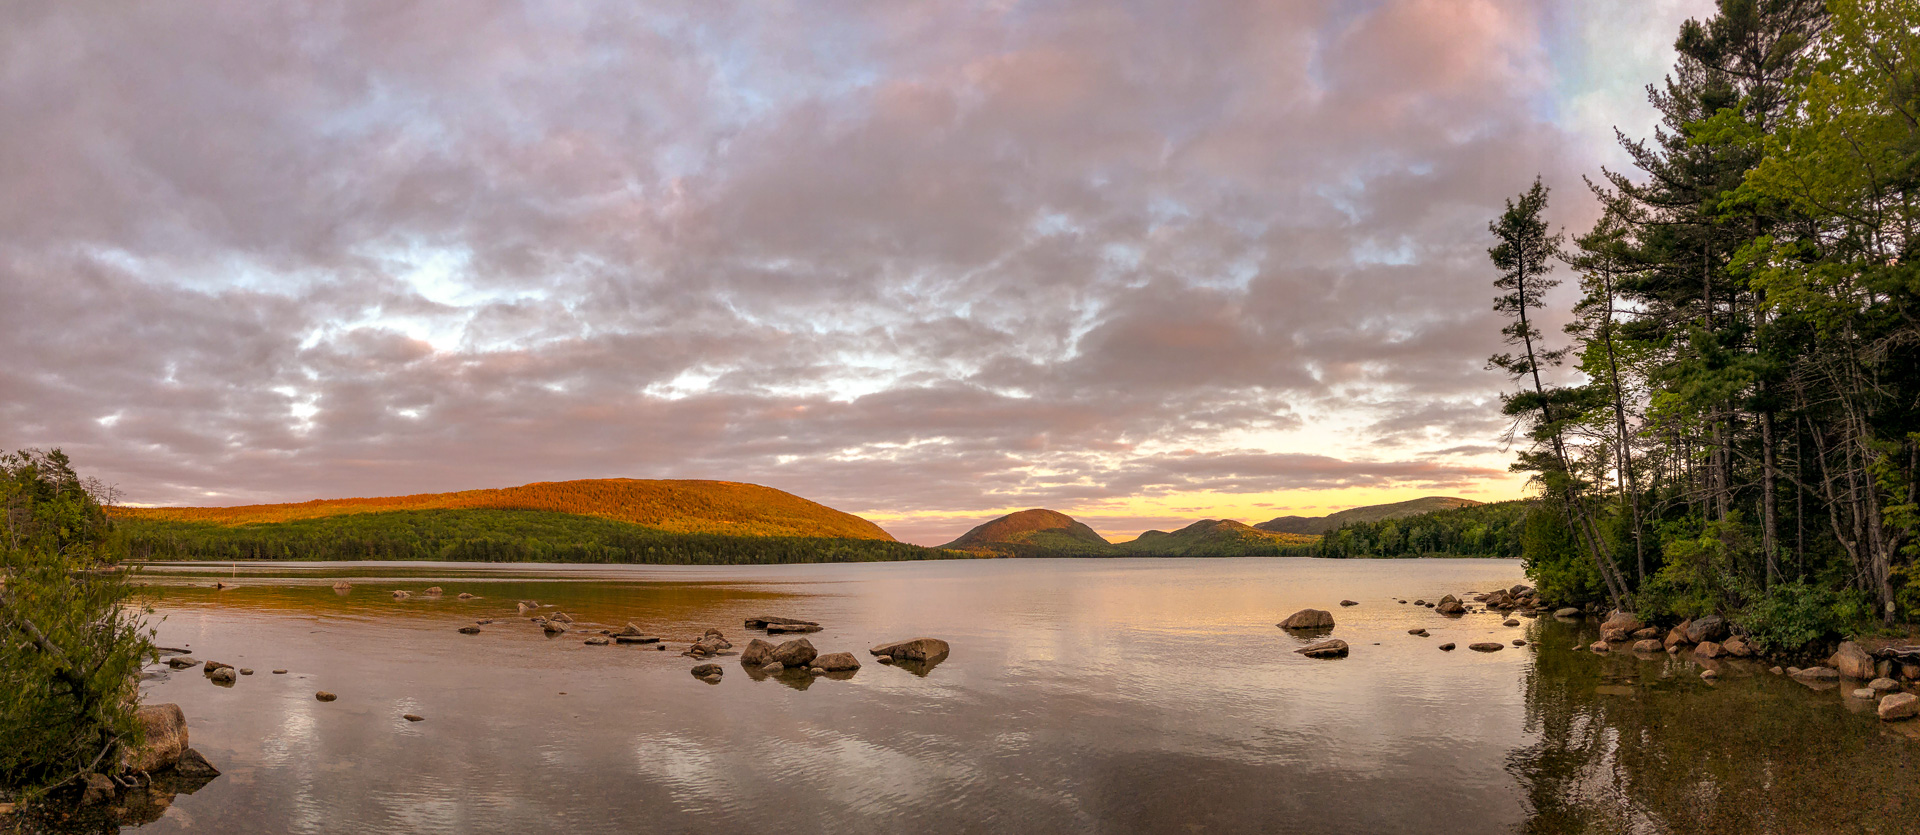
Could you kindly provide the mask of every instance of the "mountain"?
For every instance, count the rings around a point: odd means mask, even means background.
[[[680,480],[597,479],[534,483],[518,487],[390,497],[316,500],[302,503],[222,507],[114,508],[115,518],[153,522],[177,522],[224,527],[284,523],[361,514],[453,510],[543,511],[621,522],[669,533],[759,537],[792,537],[895,541],[874,523],[767,486],[720,481]]]
[[[1182,557],[1209,556],[1267,556],[1280,555],[1300,546],[1310,546],[1318,540],[1318,536],[1264,531],[1234,520],[1201,520],[1172,533],[1155,530],[1144,532],[1137,539],[1118,545],[1118,549],[1128,555]]]
[[[1062,513],[1044,509],[1031,509],[1006,515],[978,526],[953,541],[937,547],[944,550],[982,551],[1011,556],[1057,555],[1061,556],[1108,555],[1114,547],[1091,528]]]
[[[1396,503],[1358,507],[1319,517],[1284,516],[1254,525],[1259,530],[1277,533],[1320,535],[1350,523],[1369,523],[1404,518],[1437,511],[1479,505],[1478,501],[1449,497],[1425,497]]]

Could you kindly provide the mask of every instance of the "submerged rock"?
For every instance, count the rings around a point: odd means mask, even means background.
[[[407,721],[415,723],[424,721],[424,717],[414,714],[409,713],[407,714],[403,714],[402,718]]]
[[[457,630],[459,633],[469,635],[480,634],[482,630],[478,626],[470,625],[461,627]]]
[[[199,661],[189,656],[179,656],[167,659],[166,664],[173,669],[183,669],[199,665]]]
[[[441,587],[436,586],[427,588],[423,592],[424,595],[433,596],[439,596],[443,594]]]
[[[1469,644],[1469,649],[1482,652],[1494,652],[1504,649],[1506,645],[1496,642],[1481,642]]]
[[[922,637],[873,647],[869,652],[875,656],[888,656],[897,661],[930,661],[946,657],[951,649],[945,640]]]
[[[821,631],[821,626],[814,624],[788,623],[790,624],[769,624],[765,629],[768,634],[782,634],[811,633]]]
[[[1310,658],[1326,659],[1347,657],[1349,653],[1349,646],[1345,641],[1337,639],[1327,639],[1312,644],[1294,651]]]
[[[1331,613],[1325,610],[1309,609],[1304,609],[1289,616],[1277,625],[1279,628],[1297,630],[1332,628],[1335,624]]]
[[[1340,603],[1341,606],[1346,607],[1355,606],[1359,605],[1357,601],[1349,600],[1342,600]]]
[[[1554,611],[1553,616],[1559,618],[1579,618],[1583,615],[1579,609],[1572,607],[1565,607]]]
[[[1840,676],[1838,671],[1829,667],[1815,667],[1790,671],[1790,675],[1797,680],[1805,682],[1833,682],[1838,680]]]
[[[403,590],[396,590],[392,592],[392,597],[397,600],[404,600],[412,597],[411,593]]]
[[[769,625],[779,624],[784,625],[820,626],[814,622],[782,617],[764,616],[746,618],[744,622],[745,628],[766,630]]]

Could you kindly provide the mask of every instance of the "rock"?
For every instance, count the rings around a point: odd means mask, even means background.
[[[816,648],[805,637],[780,643],[771,650],[770,658],[786,667],[807,667],[819,656]]]
[[[462,593],[457,596],[457,599],[462,600],[467,600],[474,599],[475,596],[470,593]]]
[[[1310,658],[1327,659],[1347,657],[1349,653],[1349,646],[1345,641],[1337,639],[1328,639],[1311,644],[1295,651]]]
[[[284,669],[275,669],[270,672],[276,675],[282,675],[287,674],[288,670]]]
[[[1520,621],[1518,619],[1510,618],[1503,622],[1503,626],[1510,627],[1516,627],[1520,625]]]
[[[173,669],[184,669],[198,665],[200,662],[188,656],[179,656],[167,659],[167,665]]]
[[[757,638],[751,639],[741,653],[740,660],[743,666],[753,668],[764,666],[772,661],[772,653],[775,647],[770,642]]]
[[[1774,675],[1783,675],[1785,671],[1781,666],[1775,666],[1769,669],[1769,672]]]
[[[595,636],[586,639],[583,643],[589,646],[606,646],[612,643],[610,638],[603,636]]]
[[[1874,661],[1870,655],[1855,642],[1847,641],[1841,644],[1838,649],[1828,660],[1828,664],[1837,670],[1845,677],[1862,680],[1876,678]]]
[[[1889,678],[1880,677],[1873,680],[1868,684],[1868,688],[1877,693],[1884,693],[1899,690],[1899,683]]]
[[[337,591],[351,590],[352,586],[351,582],[344,580],[339,580],[332,583],[332,588]]]
[[[1892,693],[1881,700],[1877,710],[1880,719],[1884,721],[1895,721],[1909,719],[1920,714],[1920,698],[1911,693]]]
[[[460,633],[470,635],[480,634],[482,630],[477,626],[470,625],[461,627],[457,631]]]
[[[396,590],[392,592],[392,597],[397,600],[404,600],[412,597],[411,593],[403,590]]]
[[[820,626],[815,622],[781,617],[761,616],[744,619],[744,627],[750,629],[765,629],[772,624],[793,625]]]
[[[1734,635],[1721,644],[1728,655],[1736,657],[1749,657],[1754,654],[1751,646],[1744,636]]]
[[[547,635],[555,635],[564,633],[569,630],[566,625],[557,621],[550,620],[541,625],[543,630]]]
[[[1515,639],[1511,642],[1514,647],[1522,647],[1526,646],[1527,642],[1523,639]]]
[[[1408,634],[1423,637],[1429,637],[1429,631],[1423,628],[1408,629]]]
[[[1590,650],[1597,653],[1603,653],[1610,652],[1612,646],[1606,641],[1603,640],[1595,642],[1589,646]]]
[[[1632,632],[1631,637],[1637,640],[1652,639],[1657,639],[1661,637],[1661,632],[1655,627],[1648,627]]]
[[[1651,653],[1664,651],[1664,647],[1660,641],[1651,639],[1644,639],[1636,642],[1631,649],[1635,652],[1644,652]]]
[[[732,648],[731,644],[718,629],[708,629],[703,635],[701,640],[707,641],[723,650]]]
[[[1717,615],[1709,615],[1687,622],[1685,636],[1687,642],[1696,644],[1708,641],[1721,641],[1730,635],[1730,629],[1725,619]]]
[[[1625,642],[1631,634],[1646,626],[1633,613],[1621,611],[1615,611],[1602,623],[1601,632],[1602,639],[1611,642]]]
[[[1876,695],[1875,691],[1868,688],[1856,688],[1849,692],[1849,697],[1856,699],[1870,701],[1874,699]]]
[[[204,671],[209,673],[222,668],[230,668],[232,665],[212,660],[207,660],[203,666]]]
[[[1469,649],[1482,652],[1494,652],[1503,649],[1506,645],[1496,642],[1481,642],[1468,645]]]
[[[1705,680],[1716,680],[1719,676],[1719,672],[1714,669],[1707,669],[1702,671],[1700,677]]]
[[[1726,654],[1724,650],[1720,644],[1710,641],[1706,641],[1694,646],[1693,653],[1696,657],[1708,659],[1712,659],[1721,657]]]
[[[520,601],[516,603],[517,613],[523,615],[530,611],[538,608],[536,603],[528,601]]]
[[[1325,610],[1309,609],[1304,609],[1289,616],[1277,625],[1282,629],[1299,630],[1332,628],[1335,624],[1330,612]]]
[[[1412,605],[1423,607],[1428,606],[1427,602],[1423,599],[1416,599]]]
[[[702,657],[716,655],[730,648],[730,644],[721,639],[708,636],[695,641],[690,647],[688,653],[696,657]]]
[[[1442,598],[1436,606],[1435,611],[1444,615],[1455,615],[1464,614],[1466,609],[1460,600],[1450,594]]]
[[[227,666],[222,666],[210,672],[206,673],[207,678],[215,683],[228,684],[234,683],[237,679],[237,675],[234,668]]]
[[[705,678],[710,676],[715,677],[721,676],[723,673],[722,667],[718,664],[709,663],[698,665],[692,668],[691,673],[696,677]]]
[[[1829,667],[1815,667],[1790,672],[1793,678],[1805,682],[1830,682],[1837,681],[1840,676],[1838,671]]]
[[[1524,584],[1518,584],[1508,589],[1508,593],[1512,596],[1517,597],[1529,595],[1533,592],[1533,588]]]
[[[892,657],[896,661],[929,661],[945,657],[949,652],[949,644],[944,640],[929,638],[917,638],[909,640],[877,646],[871,649],[869,654],[877,656],[884,655]]]
[[[250,676],[254,674],[253,670],[249,668],[240,668],[239,671],[240,675],[246,676]]]
[[[825,673],[826,671],[819,667],[810,667],[806,669],[809,675],[820,675]]]
[[[316,700],[323,702],[333,702],[338,698],[336,694],[326,691],[316,691],[315,696]]]
[[[1901,678],[1908,680],[1920,679],[1920,664],[1903,662],[1899,665]]]
[[[571,616],[563,612],[557,612],[549,616],[549,620],[565,624],[573,624],[575,621]]]
[[[837,652],[818,656],[813,662],[813,666],[828,672],[844,672],[857,670],[862,666],[853,654],[848,652]]]
[[[632,635],[622,634],[614,636],[614,640],[618,643],[623,644],[658,644],[661,640],[658,636],[642,635]]]
[[[419,722],[424,721],[424,717],[414,714],[408,713],[410,714],[403,714],[402,718],[409,722]]]
[[[1340,603],[1341,606],[1346,607],[1355,606],[1359,605],[1357,601],[1349,600],[1342,600]]]
[[[1452,651],[1456,645],[1451,642],[1441,644],[1438,648],[1443,651]]]
[[[435,586],[436,587],[430,587],[424,590],[423,594],[431,596],[438,596],[443,594],[443,590],[439,587]]]
[[[1565,607],[1554,611],[1553,616],[1559,618],[1579,618],[1582,614],[1579,609],[1572,607]]]
[[[107,802],[114,796],[115,786],[111,779],[102,774],[90,773],[85,776],[83,783],[83,793],[80,801],[81,805],[91,806]]]
[[[189,748],[184,752],[179,761],[174,767],[174,774],[184,777],[209,779],[219,776],[220,771],[211,764],[202,754],[195,749]]]
[[[890,665],[894,663],[894,661],[892,657],[888,655],[878,655],[875,660],[879,663],[885,665]]]
[[[759,667],[758,672],[765,674],[773,674],[782,672],[786,669],[785,665],[778,662],[770,662]]]
[[[157,771],[174,765],[189,747],[189,734],[183,712],[177,704],[164,703],[142,706],[135,711],[135,720],[143,727],[145,741],[138,750],[122,752],[122,764],[126,771],[143,772]]]
[[[766,630],[769,634],[782,634],[811,633],[821,631],[821,627],[815,624],[793,623],[777,623],[767,625]]]

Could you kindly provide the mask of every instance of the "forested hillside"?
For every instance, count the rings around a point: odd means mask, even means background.
[[[1406,517],[1348,522],[1324,534],[1310,552],[1315,556],[1334,558],[1456,556],[1520,558],[1526,521],[1534,503],[1522,500],[1484,504],[1473,504]]]
[[[113,508],[115,518],[176,521],[228,525],[288,522],[354,514],[420,510],[480,509],[549,511],[626,522],[668,532],[751,536],[818,537],[893,541],[891,536],[871,522],[770,487],[733,482],[694,480],[600,479],[534,483],[518,487],[392,497],[320,500],[301,503],[199,508]]]
[[[134,559],[286,560],[451,560],[497,562],[543,561],[584,563],[717,565],[934,559],[966,556],[887,540],[817,537],[749,536],[670,532],[596,517],[530,510],[446,509],[376,512],[230,526],[134,516],[116,521],[115,534]]]
[[[1536,182],[1492,226],[1497,298],[1511,352],[1492,358],[1513,380],[1504,411],[1520,422],[1521,460],[1544,496],[1543,529],[1524,550],[1537,584],[1554,600],[1604,599],[1649,615],[1737,614],[1763,636],[1782,623],[1812,635],[1864,620],[1913,621],[1920,611],[1915,559],[1920,550],[1920,141],[1920,37],[1913,0],[1721,2],[1718,14],[1679,31],[1677,64],[1666,80],[1648,79],[1663,123],[1651,138],[1623,140],[1633,168],[1594,177],[1604,216],[1569,243],[1543,220],[1548,192]],[[1581,291],[1567,341],[1540,329],[1556,262],[1570,267]],[[1557,385],[1563,361],[1582,372],[1576,383]]]

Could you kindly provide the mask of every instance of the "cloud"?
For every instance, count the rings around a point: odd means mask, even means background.
[[[1611,151],[1586,114],[1610,112],[1645,79],[1586,71],[1608,26],[1627,20],[1642,63],[1662,61],[1672,17],[1496,0],[1120,5],[1073,2],[649,8],[598,2],[562,9],[503,1],[316,9],[260,3],[147,4],[104,16],[83,5],[25,1],[0,9],[0,120],[0,190],[29,197],[0,207],[0,446],[63,446],[138,502],[219,503],[444,490],[590,476],[698,476],[760,481],[859,512],[937,513],[1178,493],[1223,494],[1364,486],[1438,489],[1502,479],[1490,403],[1503,383],[1481,367],[1498,345],[1483,230],[1504,199],[1544,171],[1568,219],[1585,218],[1575,180]]]

